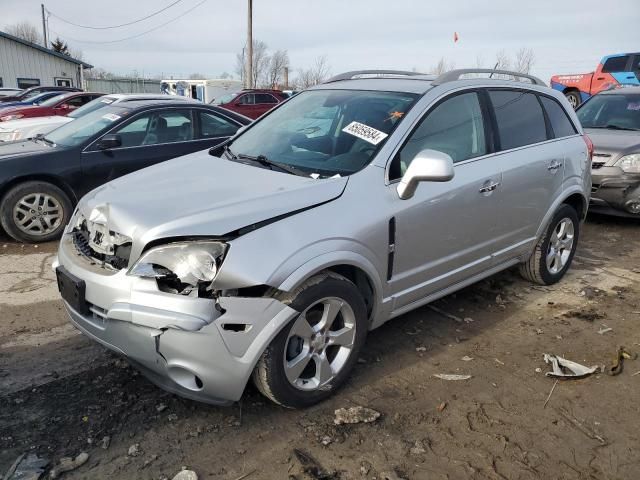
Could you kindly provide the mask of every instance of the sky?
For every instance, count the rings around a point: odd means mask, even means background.
[[[534,73],[547,82],[552,74],[587,72],[593,70],[603,55],[640,50],[640,0],[539,0],[525,3],[511,0],[254,0],[253,37],[266,43],[270,50],[287,49],[293,77],[297,69],[310,67],[318,56],[326,55],[332,73],[368,68],[401,69],[428,72],[442,57],[459,68],[494,65],[497,51],[504,50],[511,55],[523,47],[532,49],[535,55]],[[50,37],[59,36],[75,49],[81,49],[85,62],[118,74],[140,73],[178,78],[198,71],[213,79],[225,71],[235,75],[236,54],[246,45],[247,0],[183,0],[147,20],[119,28],[98,30],[76,27],[60,19],[87,26],[111,26],[130,22],[151,14],[171,4],[177,0],[43,0],[49,12]],[[0,0],[0,28],[22,21],[29,21],[41,30],[41,0]],[[140,34],[180,17],[148,34],[124,41],[114,41]],[[453,41],[455,31],[459,42]]]

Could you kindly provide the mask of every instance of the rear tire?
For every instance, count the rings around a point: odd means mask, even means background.
[[[571,90],[564,93],[565,96],[573,108],[575,110],[582,102],[581,97],[579,92],[574,90]]]
[[[253,373],[253,381],[262,394],[277,404],[290,408],[304,408],[319,402],[330,396],[345,382],[357,360],[359,352],[365,341],[368,328],[367,313],[364,299],[354,284],[346,278],[331,272],[327,272],[312,277],[299,288],[279,299],[300,313],[278,333],[260,358]]]
[[[569,205],[563,203],[554,215],[546,231],[539,240],[532,254],[528,260],[520,265],[520,273],[526,280],[543,285],[550,285],[559,281],[564,275],[570,266],[578,244],[580,224],[576,210]]]
[[[72,205],[68,196],[58,187],[50,183],[39,181],[29,181],[17,185],[10,189],[0,203],[0,223],[7,234],[19,242],[36,243],[54,240],[60,237],[72,213]]]

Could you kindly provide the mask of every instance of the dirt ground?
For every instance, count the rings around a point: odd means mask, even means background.
[[[70,479],[170,479],[184,466],[196,471],[200,479],[431,479],[640,479],[640,360],[628,360],[621,375],[595,374],[584,379],[559,381],[549,396],[556,380],[544,376],[543,353],[560,355],[585,365],[610,365],[619,345],[640,353],[640,222],[599,216],[590,218],[583,228],[579,250],[567,278],[551,288],[533,286],[519,278],[516,271],[506,271],[437,302],[436,307],[461,319],[460,323],[426,306],[386,324],[369,335],[366,348],[347,386],[328,401],[305,411],[285,410],[266,401],[249,385],[241,403],[221,409],[172,396],[153,386],[126,363],[78,333],[67,323],[50,267],[57,245],[21,246],[0,237],[0,477],[23,452],[36,454],[54,466],[62,457],[87,452],[90,460],[62,477]],[[382,413],[377,422],[334,426],[334,409],[360,405]],[[293,449],[309,454],[323,467],[305,472]],[[469,380],[445,381],[433,376],[439,373],[472,375]]]

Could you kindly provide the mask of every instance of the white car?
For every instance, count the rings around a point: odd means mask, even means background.
[[[0,123],[0,142],[8,142],[21,140],[35,137],[38,135],[45,135],[56,128],[84,115],[98,109],[111,104],[128,101],[151,100],[176,100],[176,96],[172,96],[163,94],[111,94],[96,99],[77,109],[65,116],[54,116],[38,117],[12,120]],[[185,101],[195,101],[185,97],[183,97]]]

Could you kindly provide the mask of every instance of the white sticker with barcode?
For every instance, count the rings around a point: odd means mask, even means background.
[[[389,135],[385,133],[367,125],[354,121],[353,121],[342,130],[343,132],[348,133],[359,138],[364,140],[374,145],[378,144],[385,139]]]
[[[107,104],[111,104],[114,100],[109,98],[105,98],[100,100],[101,102]]]
[[[103,118],[112,122],[113,122],[120,119],[121,117],[118,115],[109,113],[102,116],[102,118]]]

